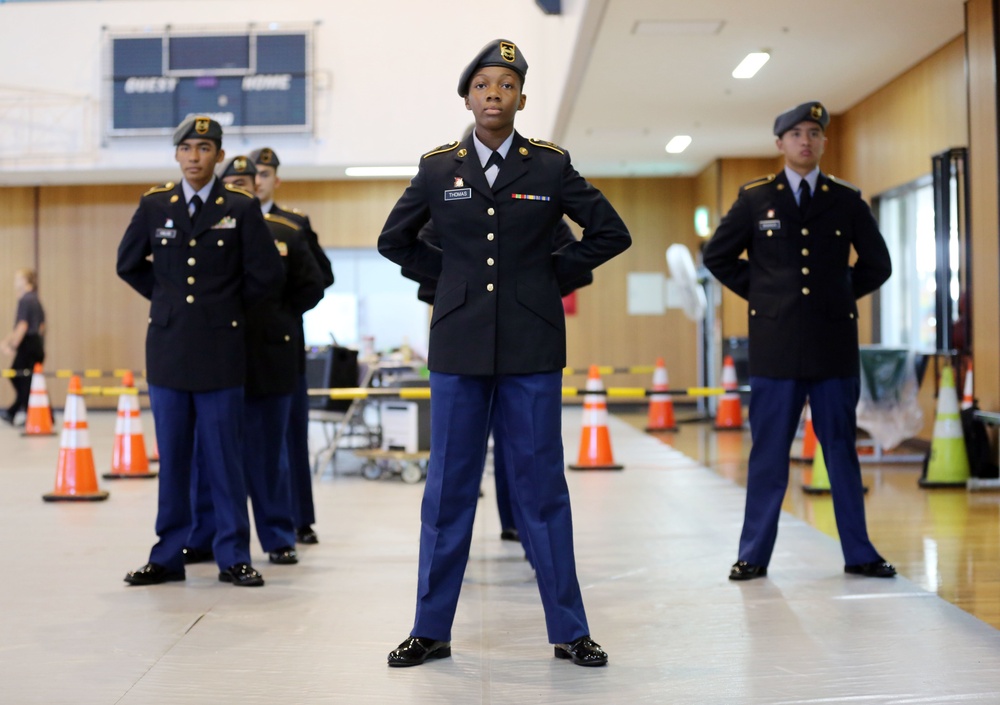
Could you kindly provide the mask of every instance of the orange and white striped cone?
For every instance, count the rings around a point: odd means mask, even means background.
[[[653,392],[650,396],[646,431],[677,431],[672,399],[668,392],[668,377],[664,359],[661,357],[657,359],[653,375],[652,388]]]
[[[807,401],[804,410],[804,420],[803,439],[800,453],[796,456],[792,456],[791,460],[796,462],[813,463],[816,454],[817,440],[812,422],[810,406]]]
[[[55,435],[53,428],[53,416],[44,376],[42,363],[35,363],[33,370],[23,436],[50,436]]]
[[[601,393],[586,393],[584,397],[583,424],[579,454],[577,464],[567,466],[574,470],[622,470],[623,466],[614,462],[612,454],[608,424],[608,415],[605,396]],[[590,366],[586,387],[586,392],[604,392],[597,365]]]
[[[965,376],[964,383],[963,398],[960,406],[961,410],[971,409],[974,405],[973,384],[973,364],[971,360],[969,360]]]
[[[98,501],[107,499],[109,493],[98,489],[92,450],[90,446],[89,432],[81,384],[79,376],[72,376],[67,393],[56,478],[54,492],[42,496],[45,501]]]
[[[133,372],[128,371],[123,375],[122,386],[126,389],[120,394],[117,412],[116,431],[112,459],[112,470],[102,476],[107,479],[156,478],[157,472],[150,472],[148,459],[143,435],[138,396],[135,392]]]
[[[714,426],[716,430],[742,430],[743,424],[743,417],[740,396],[737,390],[738,385],[734,362],[731,356],[727,355],[724,359],[722,374],[722,386],[725,391],[719,399]]]

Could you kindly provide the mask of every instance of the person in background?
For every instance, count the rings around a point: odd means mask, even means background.
[[[457,91],[475,118],[475,131],[467,140],[446,144],[422,156],[417,174],[390,213],[378,241],[378,251],[392,262],[438,282],[430,331],[431,452],[422,505],[416,616],[409,637],[387,656],[390,667],[413,666],[451,655],[451,630],[468,557],[494,399],[502,417],[509,466],[513,469],[513,496],[521,514],[555,656],[582,666],[604,666],[609,657],[591,637],[576,572],[570,504],[563,457],[561,379],[566,357],[565,319],[559,284],[575,280],[631,246],[627,228],[606,198],[573,169],[568,153],[552,143],[522,138],[514,129],[514,119],[527,101],[522,89],[528,66],[519,48],[507,39],[487,43],[461,74]],[[583,238],[555,252],[553,241],[556,225],[564,214],[583,226]],[[441,242],[439,250],[419,240],[420,229],[431,219]]]
[[[221,125],[207,116],[193,116],[183,121],[174,133],[175,158],[181,168],[182,181],[151,189],[143,196],[118,248],[117,274],[151,303],[146,341],[146,371],[160,457],[159,487],[156,532],[159,539],[150,552],[148,563],[124,577],[129,585],[151,585],[186,579],[183,549],[192,526],[191,469],[197,436],[199,466],[208,476],[216,522],[213,552],[220,569],[219,580],[243,587],[263,586],[264,578],[251,564],[249,545],[250,532],[242,448],[247,309],[284,287],[284,267],[256,199],[242,190],[224,186],[213,171],[224,158]]]
[[[13,330],[0,343],[0,349],[4,354],[14,356],[11,365],[16,375],[10,379],[15,391],[15,399],[11,406],[0,414],[3,420],[12,425],[21,419],[16,419],[17,415],[26,413],[30,396],[31,374],[35,364],[43,362],[45,357],[43,336],[45,325],[45,313],[37,293],[37,276],[35,270],[24,268],[14,271],[14,289],[18,299]]]
[[[819,101],[807,102],[780,114],[773,125],[777,148],[784,155],[784,171],[745,184],[703,252],[703,263],[721,283],[748,302],[750,395],[749,414],[753,445],[749,455],[745,515],[737,560],[728,577],[739,582],[766,576],[777,534],[780,511],[788,483],[790,450],[807,397],[815,431],[829,471],[836,520],[845,562],[845,572],[869,577],[892,578],[897,571],[876,551],[867,534],[861,473],[856,448],[856,408],[860,391],[857,300],[877,290],[891,275],[890,255],[875,220],[857,188],[820,171],[819,164],[825,148],[829,113]],[[852,248],[858,257],[851,266]]]
[[[309,404],[305,352],[305,338],[300,317],[297,333],[300,348],[298,381],[292,397],[286,442],[282,450],[282,463],[287,466],[287,472],[291,485],[293,514],[297,541],[304,544],[318,544],[318,537],[312,525],[316,522],[312,490],[312,475],[309,457],[308,438],[308,416]],[[274,193],[281,183],[278,173],[280,159],[273,149],[266,147],[251,152],[249,157],[256,167],[255,187],[263,213],[283,218],[297,225],[321,272],[324,289],[333,285],[334,279],[331,262],[320,245],[308,216],[294,209],[281,208],[274,200]]]

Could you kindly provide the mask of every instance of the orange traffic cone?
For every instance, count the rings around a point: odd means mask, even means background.
[[[134,390],[134,377],[132,371],[125,371],[121,385],[127,389],[120,394],[117,412],[116,431],[113,451],[111,472],[103,474],[105,479],[150,478],[156,477],[157,473],[149,471],[149,464],[142,429],[138,397]]]
[[[60,442],[60,451],[54,492],[43,496],[44,501],[97,501],[106,499],[110,493],[98,489],[92,450],[90,444],[85,404],[81,394],[82,390],[79,376],[71,377],[67,394],[63,429]]]
[[[30,436],[37,435],[48,436],[55,435],[52,424],[53,418],[50,402],[46,387],[42,363],[36,363],[33,368],[28,405],[23,436]]]
[[[567,467],[574,470],[622,470],[623,466],[615,463],[612,456],[609,431],[607,424],[608,418],[605,395],[598,393],[587,393],[584,398],[583,425],[578,463]],[[588,379],[586,385],[587,392],[603,392],[604,388],[596,364],[589,367]]]
[[[973,384],[973,365],[972,360],[969,360],[964,381],[963,397],[960,407],[961,410],[970,409],[974,407]]]
[[[739,394],[736,390],[738,385],[734,362],[731,356],[727,355],[724,359],[722,374],[722,386],[726,390],[719,399],[715,422],[715,430],[742,430],[743,420],[741,402]]]
[[[674,408],[671,396],[665,392],[668,390],[668,376],[663,358],[659,357],[656,362],[656,366],[654,370],[652,386],[653,393],[650,398],[646,431],[677,431],[674,413]]]
[[[800,455],[796,456],[792,456],[791,460],[798,462],[813,462],[816,454],[817,441],[812,421],[810,407],[807,401],[804,410],[804,432]]]

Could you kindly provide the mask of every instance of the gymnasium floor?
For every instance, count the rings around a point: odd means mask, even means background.
[[[843,575],[839,545],[830,535],[829,499],[803,500],[796,470],[768,579],[735,585],[726,579],[736,548],[745,497],[740,478],[748,441],[741,433],[718,435],[695,423],[662,440],[636,430],[642,419],[612,416],[610,424],[616,460],[627,466],[623,472],[568,472],[574,506],[578,569],[594,637],[611,654],[609,667],[588,670],[554,658],[546,639],[536,584],[518,546],[501,540],[488,476],[455,627],[452,657],[409,669],[387,669],[385,654],[407,635],[412,620],[421,488],[390,477],[370,482],[353,473],[350,457],[316,482],[319,545],[301,547],[299,566],[270,566],[257,545],[254,559],[268,581],[264,589],[238,589],[218,582],[214,565],[191,566],[186,582],[145,588],[125,587],[122,576],[145,562],[153,537],[157,480],[100,481],[111,497],[98,503],[43,503],[41,495],[53,489],[60,439],[22,438],[9,427],[0,428],[0,520],[7,547],[0,629],[0,703],[91,705],[387,703],[770,703],[1000,703],[1000,623],[986,608],[1000,602],[997,510],[1000,494],[908,492],[917,482],[913,468],[866,469],[873,540],[904,577],[875,580]],[[99,474],[109,469],[115,413],[91,412],[91,443]],[[567,458],[576,457],[581,410],[569,408],[563,413]],[[954,605],[953,601],[993,621],[994,627]]]

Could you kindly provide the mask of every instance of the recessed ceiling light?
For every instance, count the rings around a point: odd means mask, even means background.
[[[415,166],[376,166],[372,167],[346,167],[345,174],[352,177],[380,177],[415,176],[419,168]]]
[[[732,76],[739,79],[747,79],[751,78],[766,64],[770,57],[769,52],[765,51],[753,52],[747,55],[733,71]]]
[[[673,154],[681,153],[692,143],[692,137],[687,135],[676,135],[666,144],[666,152]]]

